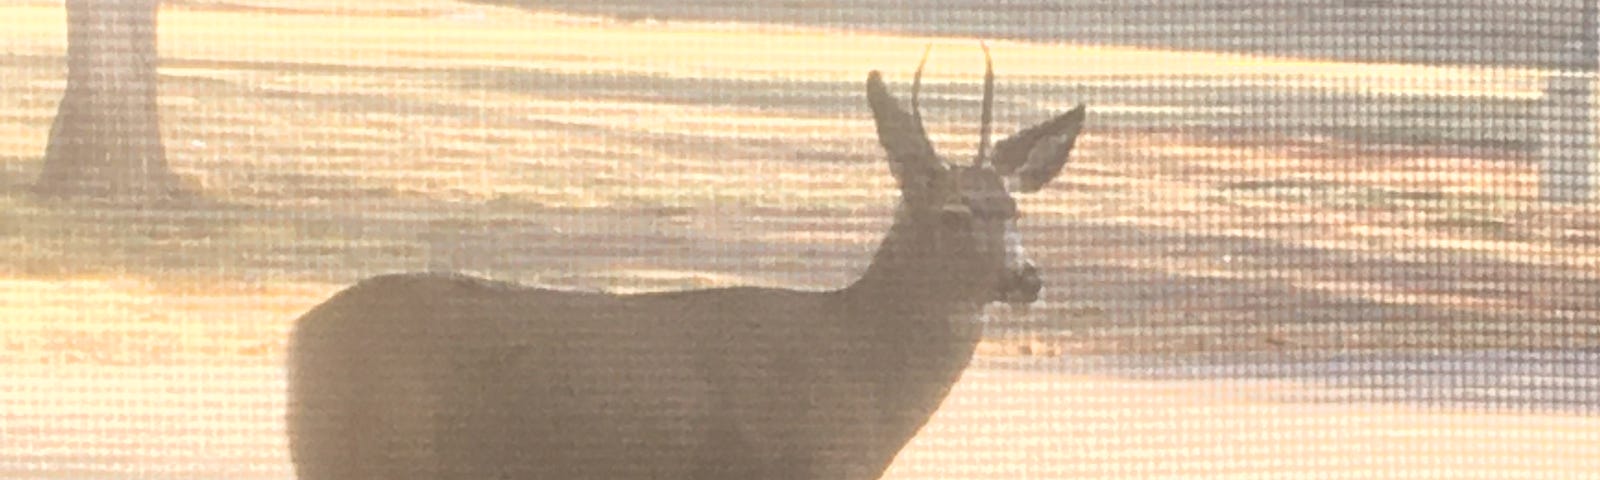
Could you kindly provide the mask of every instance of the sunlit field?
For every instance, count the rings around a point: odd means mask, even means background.
[[[0,366],[0,478],[288,478],[280,423],[283,349],[293,318],[346,285],[373,274],[434,269],[561,287],[635,291],[755,284],[821,289],[842,286],[861,271],[890,219],[896,194],[865,104],[866,72],[879,69],[903,99],[922,47],[933,44],[921,103],[938,147],[951,159],[968,159],[975,149],[982,68],[978,39],[908,37],[778,26],[615,20],[423,0],[354,3],[268,0],[251,2],[169,1],[160,13],[161,113],[169,161],[203,199],[155,208],[40,202],[24,192],[37,174],[65,76],[65,11],[54,1],[0,5],[0,80]],[[1600,208],[1537,203],[1538,92],[1550,71],[1360,64],[1110,47],[991,41],[998,83],[996,117],[1000,136],[1083,102],[1090,104],[1090,122],[1068,168],[1049,190],[1020,199],[1029,250],[1047,277],[1044,302],[1025,312],[995,306],[980,357],[947,406],[890,472],[893,478],[1273,478],[1312,471],[1324,478],[1566,478],[1600,469],[1596,349],[1600,343]],[[1418,398],[1389,398],[1340,381],[1340,362],[1373,352],[1469,356],[1466,364],[1574,365],[1551,373],[1513,369],[1471,388],[1516,390],[1469,406],[1431,403],[1453,395],[1436,385]],[[1175,380],[1115,367],[1128,362],[1312,362],[1317,373],[1265,379],[1227,369]],[[1510,364],[1465,352],[1542,352]],[[1565,400],[1518,403],[1564,391]]]

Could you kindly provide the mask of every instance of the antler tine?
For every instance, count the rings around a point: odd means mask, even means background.
[[[925,129],[923,124],[919,106],[919,94],[922,74],[927,60],[928,60],[932,45],[930,42],[926,47],[914,75],[914,79],[911,94],[911,98],[912,114],[917,124],[917,128],[925,134]]]
[[[985,163],[991,134],[994,91],[994,75],[991,55],[985,42],[979,42],[985,56],[986,68],[984,82],[982,106],[980,124],[980,140],[974,166],[981,166]]]

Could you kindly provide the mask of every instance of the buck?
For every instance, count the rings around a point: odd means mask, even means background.
[[[288,359],[287,433],[296,470],[301,480],[432,479],[877,479],[938,408],[969,362],[980,338],[982,309],[991,302],[1034,303],[1043,283],[1024,253],[1016,229],[1017,209],[1010,191],[1036,192],[1061,171],[1086,116],[1083,106],[1010,136],[988,149],[994,78],[988,48],[979,147],[971,164],[949,164],[934,151],[916,104],[923,66],[915,71],[910,114],[891,96],[877,70],[867,77],[867,98],[901,198],[892,226],[860,279],[839,290],[813,291],[744,287],[626,295],[552,290],[449,274],[401,274],[370,278],[344,290],[298,319],[291,337]]]

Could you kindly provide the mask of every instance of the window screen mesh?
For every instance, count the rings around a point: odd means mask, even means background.
[[[286,429],[289,345],[298,317],[364,278],[403,272],[453,272],[530,286],[627,295],[746,286],[814,291],[843,288],[861,277],[904,208],[863,87],[874,69],[907,109],[918,58],[931,47],[917,101],[931,145],[953,165],[969,163],[979,143],[985,44],[993,56],[996,140],[1086,103],[1089,113],[1063,172],[1038,193],[1017,193],[1017,231],[1044,286],[1037,303],[985,305],[980,316],[934,317],[887,335],[879,314],[840,314],[860,335],[816,334],[715,304],[684,315],[630,312],[623,306],[560,310],[588,299],[490,300],[512,320],[580,331],[591,318],[679,319],[683,326],[655,338],[624,327],[597,333],[609,350],[648,355],[748,352],[750,377],[718,375],[741,362],[726,354],[675,377],[651,377],[652,357],[621,373],[576,359],[537,362],[502,353],[430,357],[363,336],[332,343],[363,363],[350,376],[388,389],[350,388],[350,416],[380,418],[346,456],[408,465],[478,431],[505,451],[549,451],[551,438],[630,438],[647,455],[586,460],[620,477],[676,451],[645,436],[594,434],[579,422],[531,439],[546,391],[517,382],[569,374],[617,396],[687,395],[682,404],[723,406],[678,419],[698,453],[682,463],[744,462],[808,479],[856,457],[803,440],[848,436],[802,420],[843,397],[873,391],[862,425],[933,401],[937,411],[902,450],[876,433],[829,444],[898,451],[884,479],[1600,478],[1600,210],[1594,206],[1596,2],[1480,0],[1131,1],[801,0],[774,2],[339,0],[16,0],[0,6],[0,294],[0,478],[288,479],[295,476]],[[964,321],[983,328],[959,382],[906,397],[870,385],[919,376],[855,374],[967,362],[964,350],[909,347]],[[466,337],[437,310],[454,306],[447,292],[395,289],[377,297],[427,308],[355,309],[347,318],[428,324],[437,343]],[[545,352],[550,336],[508,333],[473,345]],[[747,297],[773,319],[834,310]],[[885,291],[882,306],[928,301],[928,281]],[[451,400],[403,411],[388,408],[431,388],[451,388]],[[743,392],[769,388],[813,397],[762,404]],[[427,365],[458,386],[441,387],[396,365]],[[655,418],[674,415],[641,407],[605,418]],[[747,322],[785,330],[773,336],[731,326]],[[571,390],[571,398],[600,403],[621,399]],[[849,383],[815,365],[849,365]],[[551,320],[540,311],[589,311]]]

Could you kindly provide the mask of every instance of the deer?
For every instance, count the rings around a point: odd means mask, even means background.
[[[1086,117],[1084,104],[996,142],[988,152],[994,93],[993,62],[985,45],[984,89],[978,150],[971,163],[949,163],[934,150],[917,103],[927,50],[913,77],[910,113],[891,95],[879,71],[868,73],[866,99],[900,196],[892,224],[859,279],[833,290],[727,287],[680,291],[619,293],[557,290],[454,273],[405,273],[382,275],[359,281],[303,314],[293,325],[287,356],[286,431],[295,470],[300,480],[429,479],[877,479],[938,409],[972,359],[982,333],[984,308],[993,303],[1025,306],[1038,301],[1044,282],[1020,243],[1014,193],[1035,193],[1060,174]]]

